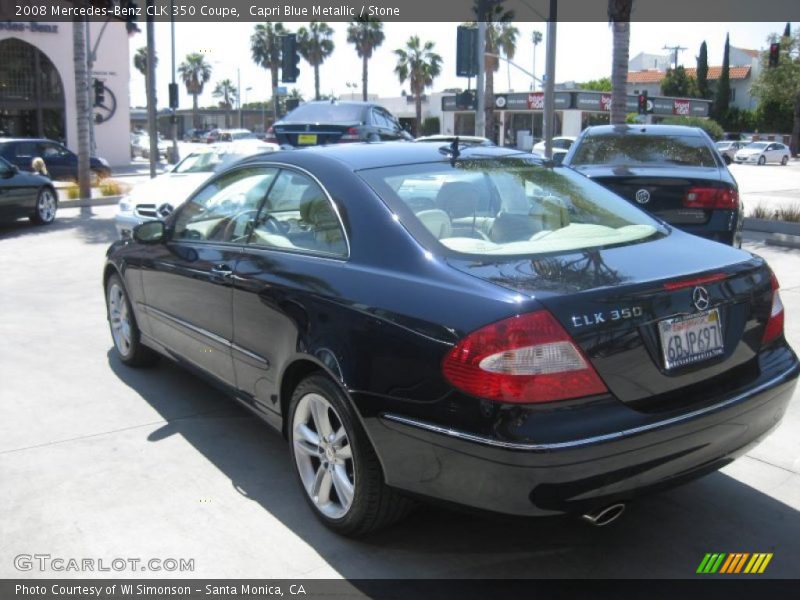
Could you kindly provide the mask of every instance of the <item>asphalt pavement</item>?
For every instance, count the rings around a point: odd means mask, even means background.
[[[61,210],[54,226],[36,229],[25,222],[0,226],[0,264],[5,278],[0,297],[0,577],[107,577],[110,573],[18,571],[13,563],[19,554],[49,553],[52,557],[105,559],[123,558],[194,559],[194,572],[111,572],[111,576],[282,577],[445,577],[449,578],[534,577],[691,577],[706,552],[774,552],[774,557],[763,577],[796,577],[800,550],[800,407],[797,393],[782,425],[765,442],[725,469],[686,486],[639,500],[612,526],[598,530],[572,518],[519,519],[487,517],[422,506],[400,525],[357,542],[336,536],[314,520],[293,477],[286,442],[272,430],[208,385],[166,360],[151,370],[126,369],[114,356],[105,316],[101,274],[105,250],[114,237],[114,206]],[[766,256],[781,282],[789,341],[800,349],[800,251],[747,243],[746,249]]]

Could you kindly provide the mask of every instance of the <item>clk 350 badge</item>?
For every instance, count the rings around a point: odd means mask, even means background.
[[[642,316],[643,312],[641,307],[637,306],[628,308],[620,308],[603,312],[596,312],[587,314],[571,316],[571,322],[575,328],[596,325],[608,322],[612,322],[624,320]]]

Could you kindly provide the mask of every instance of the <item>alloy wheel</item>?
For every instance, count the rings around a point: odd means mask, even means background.
[[[115,282],[109,287],[108,296],[108,307],[109,319],[111,326],[112,336],[117,349],[125,358],[131,353],[132,340],[132,332],[130,314],[128,303],[123,289]]]
[[[300,399],[293,416],[292,429],[293,452],[301,481],[305,490],[315,507],[324,515],[333,519],[339,519],[346,515],[352,505],[355,492],[355,467],[349,437],[340,416],[329,401],[318,393],[308,393]]]
[[[40,219],[44,223],[51,223],[55,217],[56,211],[56,198],[52,191],[45,189],[40,192],[37,203],[37,213]]]

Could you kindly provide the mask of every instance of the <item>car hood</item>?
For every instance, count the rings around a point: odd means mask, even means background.
[[[176,207],[184,201],[196,188],[214,174],[212,173],[167,173],[152,179],[137,184],[128,195],[128,199],[134,204],[149,203],[159,205],[163,203],[169,203]]]

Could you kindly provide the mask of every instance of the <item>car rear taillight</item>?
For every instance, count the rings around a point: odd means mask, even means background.
[[[267,142],[274,143],[278,143],[278,141],[274,131],[274,127],[269,127],[264,138],[264,141]]]
[[[719,188],[707,187],[693,187],[688,190],[685,195],[683,201],[684,207],[691,208],[714,209],[737,209],[739,200],[737,189],[728,187]]]
[[[443,373],[446,379],[457,388],[474,396],[495,401],[514,403],[541,403],[606,393],[607,388],[581,351],[568,334],[548,311],[541,310],[506,319],[479,329],[463,339],[448,353],[443,362]]]
[[[777,339],[783,334],[784,326],[784,310],[779,291],[779,284],[773,272],[771,276],[772,302],[770,315],[764,333],[762,343],[765,345]]]
[[[360,133],[358,129],[354,127],[349,127],[345,132],[339,139],[338,142],[349,142],[360,141],[361,137]]]

